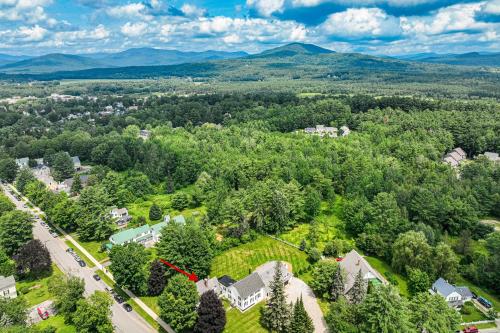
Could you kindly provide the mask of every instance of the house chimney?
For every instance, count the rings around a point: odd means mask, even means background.
[[[205,277],[204,282],[205,286],[208,287],[208,279],[206,278]]]
[[[360,260],[359,258],[356,265],[359,266],[360,264]]]

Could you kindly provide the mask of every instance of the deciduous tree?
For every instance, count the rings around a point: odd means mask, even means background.
[[[422,292],[413,297],[409,305],[410,313],[410,319],[416,328],[418,333],[419,332],[448,333],[456,330],[461,320],[459,313],[448,305],[444,299],[439,295],[432,295],[427,292]]]
[[[113,302],[107,293],[99,291],[95,291],[88,299],[80,299],[77,303],[76,311],[73,316],[73,323],[77,329],[78,332],[85,333],[110,333],[114,331],[111,319],[111,310],[110,308]]]
[[[16,210],[3,214],[0,218],[0,247],[2,247],[8,255],[12,255],[24,244],[33,238],[32,225],[31,217],[27,213]]]
[[[425,271],[429,271],[431,268],[430,261],[431,263],[431,249],[424,234],[420,232],[410,231],[399,236],[395,242],[392,249],[392,266],[399,272],[406,273],[408,269],[415,268]]]
[[[154,260],[150,266],[150,272],[148,280],[148,294],[152,296],[157,296],[161,294],[165,287],[167,282],[166,272],[165,265],[158,260]]]
[[[113,274],[116,282],[119,286],[129,289],[137,293],[141,294],[145,293],[147,286],[147,282],[146,267],[148,262],[148,258],[144,246],[137,243],[134,242],[123,245],[116,245],[112,248],[109,256],[111,261],[109,268]]]
[[[222,333],[226,324],[226,315],[224,307],[222,302],[212,289],[208,291],[203,293],[200,299],[200,303],[197,310],[198,318],[195,326],[193,331],[200,333]]]
[[[51,270],[51,266],[52,262],[49,251],[45,245],[38,239],[34,239],[29,241],[25,244],[18,250],[14,256],[14,260],[16,261],[16,269],[19,275],[31,275],[35,277],[43,273]]]
[[[56,276],[49,279],[49,291],[55,296],[55,305],[59,313],[65,317],[65,321],[69,323],[72,322],[72,317],[77,308],[78,301],[83,299],[83,294],[85,290],[85,284],[83,279],[73,276],[66,277]]]
[[[312,274],[312,280],[310,284],[315,293],[319,297],[324,297],[329,298],[326,295],[330,293],[332,289],[335,274],[338,265],[336,261],[332,260],[320,260],[314,267]]]

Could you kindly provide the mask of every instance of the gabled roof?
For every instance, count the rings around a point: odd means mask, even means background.
[[[124,230],[115,234],[110,237],[110,240],[116,244],[120,245],[130,241],[142,234],[145,233],[150,233],[150,228],[148,224],[135,228]]]
[[[469,288],[465,286],[459,286],[461,287],[456,287],[456,291],[463,297],[461,298],[473,298],[473,295]]]
[[[219,283],[226,287],[228,287],[234,284],[236,281],[231,278],[230,276],[226,275],[224,275],[218,279]]]
[[[201,295],[206,292],[212,290],[216,291],[216,293],[219,286],[219,281],[214,277],[215,278],[199,280],[196,284],[197,290],[199,295]]]
[[[465,156],[466,158],[466,154],[465,152],[462,148],[458,147],[452,150],[457,153],[464,158]]]
[[[485,152],[484,155],[486,158],[490,160],[495,162],[500,160],[500,158],[498,153],[490,152]]]
[[[261,290],[265,285],[258,273],[254,272],[248,276],[232,285],[236,290],[242,299],[244,299],[253,294]]]
[[[354,284],[357,275],[360,270],[365,280],[377,279],[383,283],[386,283],[386,281],[380,273],[371,267],[369,263],[368,263],[357,251],[353,250],[347,254],[339,264],[346,274],[346,279],[345,292],[347,292],[351,289]]]
[[[161,233],[161,231],[164,227],[168,225],[168,222],[161,222],[151,226],[151,231],[156,234],[159,233]]]
[[[80,160],[78,156],[73,156],[72,158],[71,156],[72,162],[73,160],[74,165],[81,165],[81,164]]]
[[[276,261],[270,261],[256,268],[255,270],[260,276],[264,283],[266,287],[269,287],[274,278],[275,273],[276,269]],[[284,283],[288,282],[292,276],[291,270],[288,268],[287,263],[282,262],[280,268],[282,275]]]
[[[437,279],[432,286],[432,290],[438,293],[444,297],[448,296],[454,292],[456,292],[456,288],[452,285],[442,278]]]
[[[0,290],[6,289],[11,287],[15,286],[15,280],[13,276],[12,275],[7,277],[3,276],[0,276]]]

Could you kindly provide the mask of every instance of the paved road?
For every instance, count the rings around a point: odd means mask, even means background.
[[[46,228],[42,227],[39,222],[35,222],[33,230],[34,236],[45,244],[49,251],[53,261],[62,271],[68,275],[73,275],[84,279],[86,289],[84,294],[89,295],[98,290],[105,291],[106,284],[102,281],[95,281],[93,278],[94,271],[87,267],[80,267],[73,257],[66,253],[67,246],[62,239],[52,237]],[[112,309],[112,320],[115,327],[115,331],[121,333],[140,333],[157,332],[145,320],[134,311],[128,313],[118,303],[113,302]],[[33,213],[29,208],[23,208],[24,203],[17,200],[9,193],[3,185],[1,185],[4,189],[5,194],[16,204],[17,209]]]
[[[316,333],[323,333],[328,332],[327,326],[323,316],[323,314],[315,296],[311,288],[303,281],[293,276],[285,288],[285,292],[287,297],[287,302],[295,302],[302,295],[304,306],[307,312],[311,318],[313,322],[315,330],[313,331]]]

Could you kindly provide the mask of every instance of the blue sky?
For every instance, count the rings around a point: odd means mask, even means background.
[[[340,52],[356,52],[393,55],[424,52],[459,53],[474,51],[500,52],[500,0],[308,0],[128,0],[0,0],[0,53],[36,55],[58,52],[63,53],[80,53],[111,52],[136,47],[152,47],[196,51],[212,49],[221,50],[242,50],[253,53],[291,42],[313,43]]]

